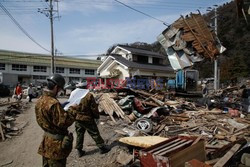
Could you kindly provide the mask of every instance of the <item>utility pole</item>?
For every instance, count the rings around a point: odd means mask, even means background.
[[[217,57],[215,57],[214,64],[214,90],[217,90],[218,88],[218,61]],[[214,7],[215,14],[214,19],[214,25],[215,23],[214,27],[215,33],[217,37],[217,5],[214,5],[215,9]]]
[[[53,7],[52,0],[50,0],[50,3],[49,8],[50,6],[49,13],[50,20],[51,30],[51,57],[52,55],[51,60],[51,73],[54,74],[54,68],[55,70],[54,65],[54,40],[53,25]]]
[[[54,18],[59,18],[59,16],[54,17],[54,13],[57,12],[58,14],[58,5],[57,6],[57,10],[54,10],[53,7],[53,0],[46,0],[44,1],[47,2],[49,1],[48,8],[42,9],[38,8],[38,12],[43,14],[50,19],[50,23],[51,35],[51,73],[54,74],[55,72],[55,63],[54,59],[55,59],[54,39],[54,35],[53,24]],[[58,0],[54,0],[57,2],[58,3]]]
[[[218,61],[217,57],[215,57],[214,62],[214,90],[217,90],[219,86],[218,75]],[[217,37],[217,9],[218,5],[214,5],[214,8],[209,7],[207,11],[213,11],[214,9],[215,15],[212,19],[214,19],[214,30]]]

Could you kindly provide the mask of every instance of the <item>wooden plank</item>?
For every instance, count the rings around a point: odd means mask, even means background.
[[[2,137],[3,142],[5,140],[5,136],[4,136],[2,127],[2,123],[0,121],[0,133]]]
[[[186,141],[186,142],[179,145],[170,149],[160,153],[159,155],[163,156],[164,155],[178,149],[184,146],[192,143],[194,141],[190,140],[188,141]]]
[[[160,106],[152,102],[143,101],[142,103],[146,105],[153,106],[153,107],[157,107]]]
[[[205,161],[205,164],[209,165],[213,165],[217,163],[218,162],[220,158],[215,158],[217,159],[213,159],[211,160]]]
[[[212,58],[214,58],[212,54],[211,56],[207,49],[203,46],[203,44],[200,40],[195,34],[191,27],[190,27],[188,22],[187,22],[183,16],[182,17],[182,18],[185,23],[189,28],[191,32],[192,32],[196,39],[199,43],[200,45],[208,55]]]
[[[165,103],[153,97],[150,97],[150,99],[151,99],[157,104],[161,106],[165,105],[163,104]]]
[[[202,135],[201,135],[191,144],[193,145],[199,142],[202,137]]]
[[[200,141],[196,144],[188,147],[183,150],[177,152],[169,157],[169,158],[171,162],[171,166],[174,167],[181,167],[185,166],[185,162],[189,161],[193,159],[200,160],[198,161],[204,162],[206,158],[206,155],[204,147],[204,141]]]
[[[191,129],[202,126],[207,125],[205,124],[199,124],[201,125],[197,125],[184,128],[171,131],[168,132],[171,133],[175,133],[180,132],[186,130]]]
[[[204,147],[211,149],[219,149],[223,147],[223,145],[212,145],[206,144],[206,146]]]
[[[177,146],[181,144],[186,142],[187,140],[182,139],[182,140],[169,146],[155,152],[153,153],[156,154],[160,154],[162,152]]]
[[[241,146],[240,144],[235,144],[221,159],[213,166],[216,167],[223,167],[230,159],[234,154],[237,150],[238,151]]]
[[[15,102],[10,102],[4,103],[0,103],[0,106],[10,105],[19,104],[21,102],[19,101]]]
[[[148,152],[151,153],[152,153],[158,150],[168,146],[172,144],[180,141],[182,139],[177,138],[179,139],[176,139],[170,142],[158,147],[153,149]]]

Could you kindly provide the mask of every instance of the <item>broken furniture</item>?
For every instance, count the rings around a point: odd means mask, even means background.
[[[202,162],[206,161],[205,145],[204,140],[201,140],[197,141],[195,137],[174,137],[168,140],[152,146],[139,152],[139,155],[142,167],[156,167],[160,166],[165,167],[182,167],[186,164],[184,163],[193,159],[196,159]]]

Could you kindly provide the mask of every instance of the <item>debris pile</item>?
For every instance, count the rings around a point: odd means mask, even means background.
[[[8,101],[1,101],[0,104],[0,136],[2,141],[6,139],[7,138],[13,138],[10,136],[17,136],[20,132],[21,129],[25,126],[26,126],[26,123],[22,124],[23,125],[16,126],[15,121],[18,114],[22,113],[23,110],[27,109],[27,107],[28,107],[26,103],[19,101],[12,102]]]
[[[105,114],[109,115],[114,124],[120,124],[122,119],[122,124],[128,124],[122,129],[117,129],[114,131],[126,137],[119,140],[121,142],[137,148],[148,148],[144,146],[147,145],[146,140],[141,140],[140,137],[162,137],[157,143],[177,137],[192,138],[193,141],[187,144],[187,146],[203,141],[205,149],[205,153],[207,164],[212,165],[217,163],[234,145],[238,144],[242,146],[246,143],[246,139],[250,138],[250,115],[246,112],[244,112],[241,106],[242,94],[245,90],[240,87],[232,87],[230,88],[222,89],[216,92],[212,92],[209,96],[202,98],[190,98],[175,97],[168,92],[137,90],[131,89],[115,90],[118,92],[100,93],[96,96],[100,96],[99,100],[100,112],[104,111]],[[150,141],[158,141],[152,138]],[[204,163],[204,159],[197,159],[203,161]],[[135,137],[139,137],[138,141]],[[154,147],[154,144],[149,146]]]

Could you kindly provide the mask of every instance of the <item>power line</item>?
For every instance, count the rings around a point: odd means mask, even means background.
[[[11,19],[16,26],[30,39],[36,44],[40,47],[46,51],[51,52],[48,50],[40,44],[29,34],[28,33],[15,19],[10,13],[3,5],[0,1],[0,6],[3,10]]]
[[[165,22],[150,15],[136,9],[127,5],[124,3],[117,0],[113,0],[131,9],[144,15],[154,19],[158,21],[163,23],[164,25],[169,26],[169,24],[165,23]]]
[[[194,6],[194,4],[190,5],[180,4],[159,4],[151,3],[153,4],[145,3],[143,4],[133,3],[133,6],[138,8],[155,9],[182,9],[180,8],[190,9],[205,8],[205,6],[203,5],[198,5]],[[81,5],[79,4],[90,5],[94,5],[96,8],[97,6],[104,7],[110,7],[114,6],[114,4],[110,2],[98,2],[88,1],[90,2],[84,1],[85,2],[79,1],[74,1],[74,4]]]

